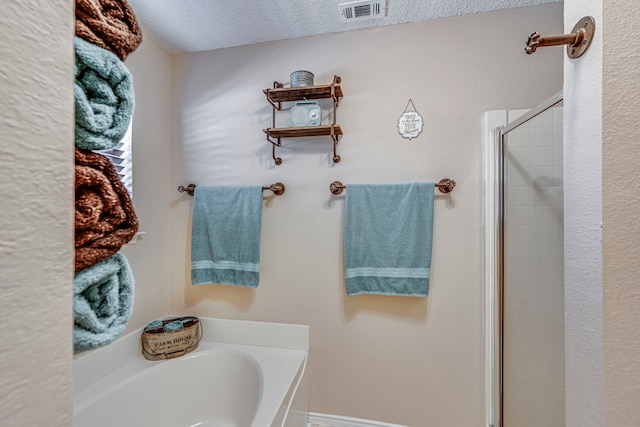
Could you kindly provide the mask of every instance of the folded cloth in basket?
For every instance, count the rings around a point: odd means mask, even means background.
[[[409,183],[405,184],[363,184],[347,185],[347,193],[345,203],[344,248],[346,290],[348,295],[371,294],[394,296],[426,297],[428,293],[432,248],[434,183]]]
[[[142,32],[131,7],[125,0],[76,0],[75,15],[76,19],[75,28],[76,35],[89,42],[116,54],[122,61],[139,46],[142,41]]]
[[[133,83],[131,75],[120,59],[115,55],[78,37],[74,37],[75,58],[76,58],[74,70],[75,78],[74,86],[75,108],[75,144],[78,148],[90,150],[106,150],[114,148],[124,136],[129,126],[134,108],[134,94]]]
[[[73,283],[74,296],[73,301],[74,325],[73,331],[74,353],[78,353],[109,344],[117,338],[125,328],[131,315],[134,298],[134,279],[126,258],[121,254],[116,254],[88,268],[76,273]]]
[[[262,186],[218,187],[197,186],[195,190],[192,225],[191,257],[192,265],[191,274],[192,284],[228,284],[256,288],[259,282],[259,265],[262,215]]]
[[[111,162],[105,157],[99,154],[75,149],[75,157],[75,271],[79,271],[107,258],[119,251],[122,246],[132,239],[138,229],[138,220],[129,195],[117,174]]]

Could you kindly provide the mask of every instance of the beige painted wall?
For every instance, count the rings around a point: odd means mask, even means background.
[[[585,15],[593,15],[597,27],[595,37],[588,51],[580,59],[571,59],[564,55],[564,77],[563,92],[565,101],[563,137],[564,141],[565,271],[565,359],[566,427],[600,427],[604,426],[603,393],[604,358],[603,354],[602,271],[602,33],[602,2],[598,0],[572,0],[565,2],[564,18],[565,22],[565,32],[570,32],[578,20]]]
[[[565,0],[565,29],[570,30],[577,19],[585,15],[595,15],[598,28],[594,44],[578,62],[565,59],[564,84],[565,106],[565,146],[571,156],[565,159],[565,194],[578,202],[573,207],[564,200],[568,211],[574,212],[564,219],[574,229],[565,228],[565,242],[573,247],[566,257],[566,300],[572,304],[566,306],[567,366],[567,427],[604,426],[636,427],[640,418],[640,352],[638,269],[640,228],[637,219],[640,206],[639,175],[638,171],[640,127],[637,123],[636,113],[640,108],[640,51],[629,36],[640,14],[637,8],[625,3],[608,0]]]
[[[604,10],[603,103],[603,281],[604,339],[604,413],[606,426],[640,426],[640,283],[638,274],[640,270],[640,223],[637,216],[640,211],[640,123],[637,116],[640,111],[640,49],[631,34],[640,18],[640,5],[637,1],[632,4],[606,0]]]
[[[71,324],[71,304],[73,269],[73,47],[73,5],[71,1],[46,2],[29,0],[4,2],[0,19],[0,146],[0,199],[0,318],[3,324],[0,342],[0,423],[4,426],[68,426],[71,422]]]
[[[170,56],[164,51],[149,37],[145,36],[141,45],[127,59],[125,64],[133,76],[136,101],[132,130],[134,167],[133,176],[133,203],[139,219],[140,231],[147,233],[133,245],[125,245],[121,252],[127,257],[135,278],[135,299],[133,313],[126,332],[142,327],[151,320],[164,316],[169,312],[169,293],[170,281],[169,260],[171,255],[170,240],[170,130],[170,113],[171,109],[170,86]]]
[[[562,51],[546,48],[529,57],[522,52],[527,33],[535,29],[546,35],[562,32],[562,4],[550,5],[453,18],[429,22],[270,43],[172,57],[172,187],[171,310],[205,316],[311,324],[310,403],[311,411],[374,419],[419,427],[428,425],[469,426],[483,423],[483,301],[481,259],[482,153],[482,116],[486,110],[533,107],[559,90],[562,84]],[[344,291],[341,241],[344,200],[331,197],[327,186],[336,178],[346,183],[428,181],[448,176],[459,182],[451,197],[437,197],[431,289],[428,299],[369,296],[346,298]],[[267,184],[281,180],[288,187],[285,195],[267,202],[263,215],[261,282],[256,290],[217,285],[192,286],[188,280],[191,198],[174,190],[179,184],[228,185]],[[346,134],[338,148],[343,162],[334,166],[330,161],[331,144],[326,139],[289,141],[278,152],[285,162],[274,167],[270,147],[261,132],[271,121],[271,111],[261,91],[277,80],[286,82],[291,70],[312,69],[318,83],[328,83],[334,73],[342,76],[345,95],[337,116]],[[410,97],[425,120],[425,130],[416,140],[404,141],[396,132],[396,122]]]

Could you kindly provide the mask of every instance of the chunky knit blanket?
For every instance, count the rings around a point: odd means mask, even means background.
[[[74,36],[74,46],[76,59],[74,68],[75,76],[74,88],[75,106],[75,145],[79,148],[89,150],[106,150],[114,148],[124,136],[129,126],[134,108],[134,96],[133,81],[131,75],[120,59],[111,52],[87,42],[80,38]]]
[[[118,176],[111,162],[105,157],[99,154],[75,149],[75,272],[82,270],[107,258],[119,251],[121,247],[132,239],[138,229],[138,220],[128,193]]]
[[[89,42],[112,52],[118,56],[122,61],[139,46],[142,41],[142,32],[130,5],[124,0],[76,0],[75,14],[76,18],[75,31],[77,36]]]

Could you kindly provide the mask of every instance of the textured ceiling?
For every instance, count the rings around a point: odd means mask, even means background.
[[[187,52],[216,49],[263,42],[353,30],[371,27],[429,20],[458,15],[471,14],[495,10],[557,2],[557,0],[388,0],[386,17],[365,21],[343,23],[340,18],[338,5],[352,0],[128,0],[140,22],[148,34],[166,50],[171,53]]]

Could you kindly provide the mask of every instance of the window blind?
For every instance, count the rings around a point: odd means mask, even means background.
[[[128,129],[122,140],[113,148],[109,150],[104,150],[96,151],[109,159],[113,163],[114,167],[130,196],[133,198],[132,175],[132,125],[130,121]]]

